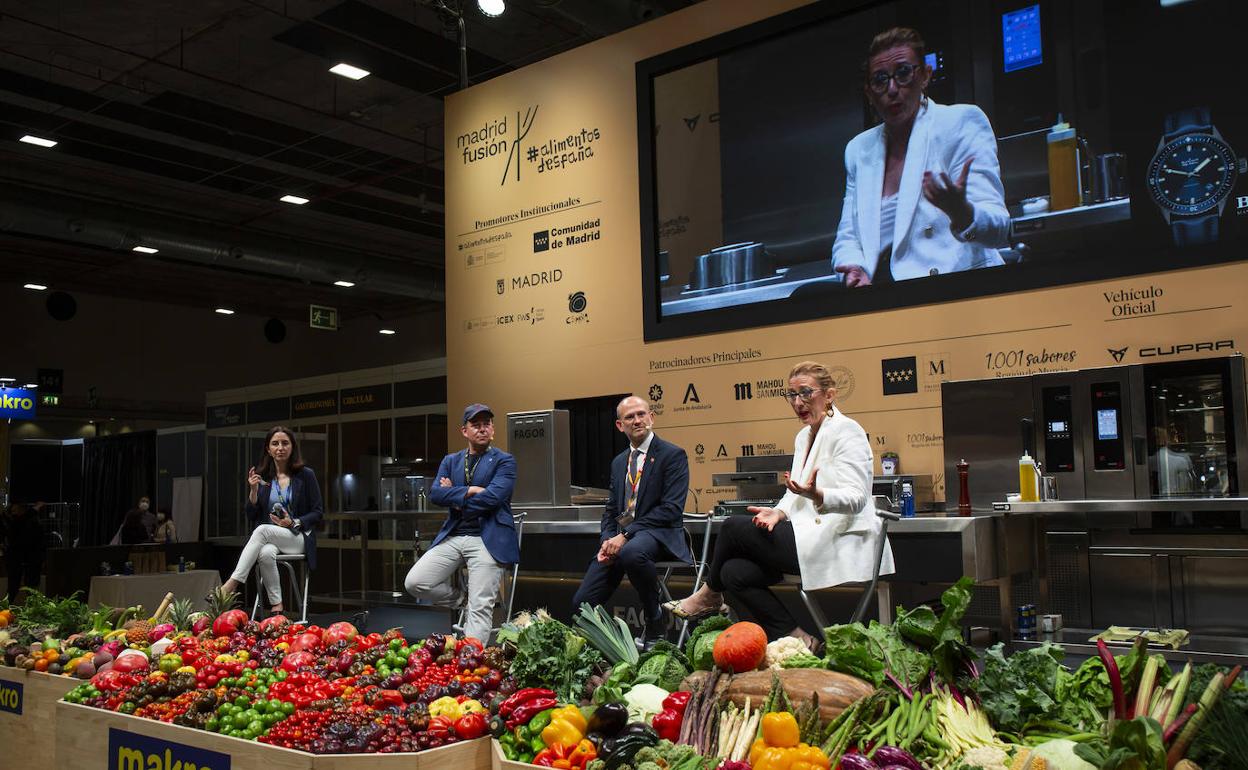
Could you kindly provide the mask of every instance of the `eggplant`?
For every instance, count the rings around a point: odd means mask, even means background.
[[[631,735],[641,735],[653,737],[657,743],[658,737],[657,733],[650,724],[642,722],[633,722],[625,725],[619,733],[620,736]]]
[[[600,732],[603,736],[610,737],[617,735],[623,730],[628,722],[628,707],[621,703],[608,703],[597,706],[588,722],[588,732]]]
[[[879,766],[869,758],[862,754],[858,753],[847,753],[840,758],[840,770],[880,770]]]
[[[877,748],[872,758],[875,763],[883,768],[901,768],[901,770],[924,770],[923,766],[908,752],[898,747],[886,745]]]

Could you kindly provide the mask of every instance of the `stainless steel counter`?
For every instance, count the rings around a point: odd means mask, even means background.
[[[1161,511],[1184,512],[1207,511],[1248,511],[1248,498],[1160,498],[1156,499],[1080,500],[1037,502],[993,502],[993,511],[1014,514],[1111,513],[1135,513]]]

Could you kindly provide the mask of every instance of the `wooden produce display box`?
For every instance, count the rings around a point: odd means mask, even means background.
[[[435,770],[442,767],[460,770],[487,770],[491,768],[490,741],[488,737],[414,753],[317,755],[221,735],[201,730],[64,702],[56,704],[56,726],[55,767],[83,770],[401,770]]]
[[[56,737],[55,708],[58,700],[83,681],[71,677],[59,676],[0,665],[0,752],[6,752],[18,746],[24,758],[52,757]]]
[[[527,763],[510,760],[506,758],[501,746],[497,740],[490,739],[492,750],[492,770],[532,770],[535,766]]]

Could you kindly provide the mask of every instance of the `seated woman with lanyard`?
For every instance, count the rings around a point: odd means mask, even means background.
[[[797,434],[791,473],[786,474],[787,491],[775,507],[749,507],[753,517],[728,517],[720,531],[705,584],[691,596],[665,605],[679,618],[700,618],[720,610],[725,592],[740,603],[765,630],[770,641],[787,635],[801,639],[814,652],[822,643],[801,627],[768,586],[782,582],[784,574],[800,573],[803,588],[808,591],[871,578],[877,541],[883,529],[875,514],[872,496],[873,454],[865,431],[858,423],[833,407],[837,391],[827,366],[810,360],[796,365],[788,375],[788,391],[783,395],[804,427]],[[885,544],[881,575],[894,572],[891,549]]]
[[[248,470],[248,496],[245,508],[248,518],[257,523],[230,578],[223,586],[225,591],[238,592],[254,565],[259,565],[260,576],[274,615],[283,611],[283,606],[276,558],[278,554],[305,554],[309,572],[315,568],[316,544],[315,526],[323,516],[322,495],[314,472],[303,463],[293,431],[277,425],[270,429],[265,437],[264,452],[258,471],[254,466]]]

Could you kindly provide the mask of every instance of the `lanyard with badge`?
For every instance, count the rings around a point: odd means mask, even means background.
[[[617,523],[622,529],[632,523],[635,518],[635,511],[637,499],[637,492],[644,469],[646,454],[638,449],[633,449],[629,459],[630,461],[626,470],[626,481],[630,491],[626,501],[625,511],[616,518]],[[637,465],[635,473],[633,466],[635,461]]]
[[[465,459],[465,482],[466,486],[472,486],[472,478],[476,468],[479,464],[481,456],[467,453]]]

